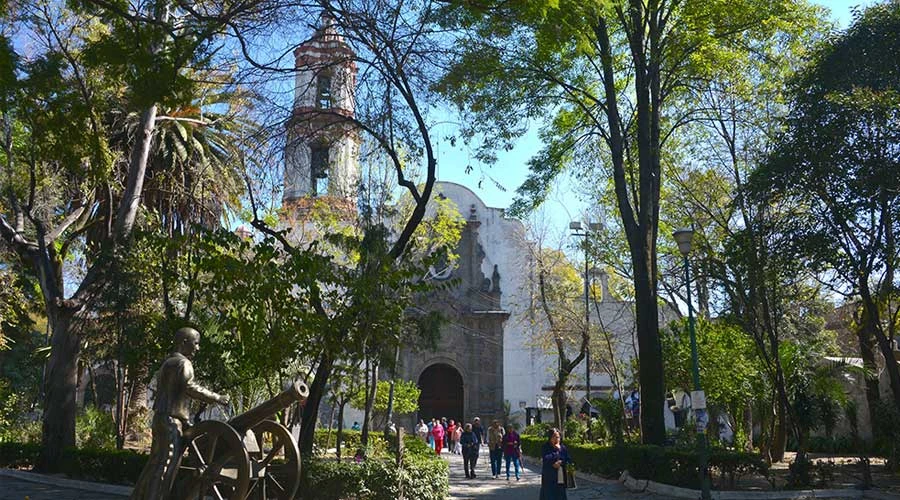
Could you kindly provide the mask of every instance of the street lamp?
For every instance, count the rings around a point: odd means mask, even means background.
[[[701,485],[701,499],[706,500],[711,499],[710,486],[708,471],[708,456],[705,423],[701,417],[701,413],[705,413],[706,405],[705,394],[701,388],[699,370],[698,352],[696,339],[694,314],[691,299],[690,274],[690,266],[688,256],[690,252],[693,234],[693,229],[683,228],[674,231],[673,236],[683,257],[686,288],[687,288],[687,298],[689,329],[691,346],[694,390],[691,394],[691,407],[696,411],[698,447],[700,465]]]
[[[584,238],[583,246],[585,263],[584,274],[584,278],[585,332],[589,337],[589,319],[590,315],[589,302],[589,283],[590,277],[589,254],[589,245],[588,236],[601,230],[602,224],[588,221],[586,230],[580,221],[572,221],[569,225],[572,236]],[[592,405],[590,401],[590,392],[591,388],[590,377],[591,372],[590,359],[590,344],[588,340],[585,352],[585,363],[586,377],[585,382],[586,400],[588,404],[588,427],[587,432],[588,440],[592,442],[591,417]]]

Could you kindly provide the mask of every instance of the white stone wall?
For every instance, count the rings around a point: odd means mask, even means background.
[[[482,271],[488,279],[493,273],[493,268],[496,264],[500,276],[501,308],[511,314],[504,326],[503,346],[504,384],[504,397],[510,404],[513,415],[519,414],[524,421],[524,411],[519,408],[519,401],[525,401],[527,406],[537,406],[537,397],[543,395],[542,386],[550,384],[550,369],[554,361],[538,348],[529,345],[531,331],[528,315],[530,295],[529,289],[531,266],[524,225],[518,220],[505,217],[503,209],[487,207],[476,194],[464,186],[449,182],[438,182],[435,187],[435,195],[442,194],[455,202],[464,218],[469,219],[472,213],[481,223],[478,233],[480,243],[485,253]]]

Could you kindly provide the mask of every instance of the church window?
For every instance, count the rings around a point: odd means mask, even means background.
[[[320,109],[328,109],[332,107],[332,79],[330,75],[326,74],[319,74],[317,82],[316,107]]]
[[[328,175],[329,153],[329,148],[324,145],[315,145],[310,148],[310,162],[312,181],[313,195],[322,195],[327,194],[328,186]]]

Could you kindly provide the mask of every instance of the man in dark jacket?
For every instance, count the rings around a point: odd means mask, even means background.
[[[472,432],[474,433],[479,445],[486,442],[485,437],[485,431],[480,421],[480,417],[475,417],[472,424]]]
[[[477,439],[473,431],[473,425],[466,423],[460,441],[464,463],[466,478],[476,479],[475,468],[479,452],[480,443]]]

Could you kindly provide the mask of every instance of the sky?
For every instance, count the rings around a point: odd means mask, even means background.
[[[438,158],[438,180],[460,183],[471,189],[490,207],[508,208],[513,199],[516,188],[524,181],[528,173],[527,161],[540,150],[542,144],[538,135],[538,124],[533,124],[528,133],[520,139],[512,151],[498,153],[498,163],[489,166],[478,164],[469,152],[460,147],[453,147],[445,141],[439,142],[436,147]],[[584,200],[580,200],[573,188],[571,179],[561,179],[543,208],[544,223],[559,229],[560,234],[565,234],[569,221],[578,219],[580,214],[587,206]],[[830,10],[832,19],[840,29],[846,28],[852,21],[852,7],[876,3],[871,0],[821,0],[812,2]],[[453,124],[446,123],[437,127],[434,136],[439,138],[451,134],[454,128]],[[470,173],[465,173],[468,165],[473,167]]]

